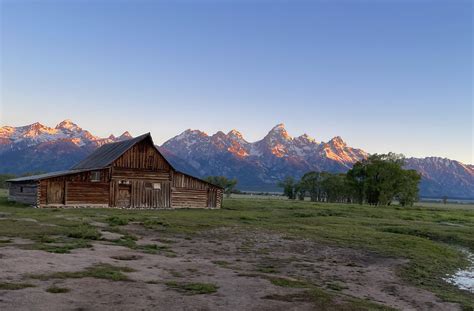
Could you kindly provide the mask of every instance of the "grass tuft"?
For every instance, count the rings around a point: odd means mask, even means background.
[[[49,274],[34,275],[30,275],[31,278],[43,280],[58,279],[65,279],[84,278],[89,277],[101,279],[105,279],[113,281],[132,281],[122,272],[133,272],[136,270],[126,267],[119,267],[107,264],[97,264],[86,269],[82,271],[74,272],[57,272]]]
[[[4,282],[0,282],[0,290],[18,290],[30,287],[34,287],[36,286],[28,283],[16,283]]]
[[[51,286],[46,289],[47,292],[52,293],[65,293],[70,292],[70,289],[66,288],[59,287],[55,286]]]
[[[180,283],[174,281],[168,282],[165,284],[170,288],[188,295],[211,294],[217,292],[218,288],[218,286],[213,284],[207,283]]]

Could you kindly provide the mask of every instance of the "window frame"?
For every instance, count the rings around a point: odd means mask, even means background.
[[[100,182],[101,180],[101,171],[92,171],[90,174],[90,181],[93,182]]]

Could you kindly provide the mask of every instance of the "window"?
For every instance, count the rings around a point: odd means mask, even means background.
[[[23,187],[20,187],[20,192],[23,192]]]
[[[161,190],[161,183],[154,183],[146,182],[145,184],[145,188],[148,189],[157,190]]]
[[[91,172],[91,176],[90,179],[92,182],[96,182],[100,181],[101,175],[100,176],[100,171],[95,171]]]

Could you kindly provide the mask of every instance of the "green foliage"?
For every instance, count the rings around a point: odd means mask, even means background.
[[[366,159],[356,163],[353,167],[347,174],[348,182],[352,187],[356,195],[357,201],[361,204],[364,202],[375,205],[390,205],[394,199],[398,199],[402,206],[411,205],[418,199],[418,187],[421,177],[416,171],[403,169],[404,161],[404,156],[392,153],[379,155],[375,154],[370,156]]]
[[[169,282],[165,284],[170,288],[178,291],[188,295],[209,294],[211,294],[217,292],[218,288],[218,286],[213,284],[207,283],[181,283],[173,281]]]
[[[88,240],[98,240],[101,236],[97,229],[89,225],[85,224],[84,225],[77,227],[73,228],[67,235],[69,237]]]
[[[420,174],[414,170],[404,170],[401,175],[400,180],[398,191],[395,197],[399,200],[400,205],[405,206],[412,206],[418,200],[419,194],[419,188],[418,186],[420,182],[421,178]]]
[[[224,188],[224,191],[229,198],[230,194],[235,191],[235,188],[238,182],[237,179],[229,179],[224,176],[209,176],[205,178],[206,181],[210,183],[221,187]]]
[[[16,177],[15,175],[9,174],[0,174],[0,189],[7,189],[8,187],[6,180],[12,179]]]
[[[322,195],[322,189],[321,184],[324,177],[323,173],[312,171],[314,172],[309,172],[303,175],[300,182],[299,183],[302,188],[309,194],[311,202],[312,201],[321,201]]]
[[[111,226],[120,226],[127,225],[129,221],[129,219],[115,216],[111,216],[106,219],[107,223]]]
[[[284,195],[288,197],[288,199],[294,200],[296,197],[296,193],[295,188],[297,185],[297,184],[294,178],[290,176],[287,176],[284,180],[278,183],[278,186],[284,189],[283,190]]]

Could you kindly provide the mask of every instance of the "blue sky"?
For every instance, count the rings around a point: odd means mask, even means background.
[[[250,142],[259,139],[277,123],[284,122],[290,134],[296,136],[305,132],[319,140],[326,141],[339,134],[352,146],[371,152],[401,152],[408,156],[442,156],[473,164],[472,41],[472,1],[407,1],[403,0],[383,1],[124,1],[23,1],[1,0],[1,125],[19,126],[39,121],[51,127],[67,117],[94,133],[103,136],[128,130],[135,135],[150,131],[158,144],[188,128],[200,129],[210,133],[238,128]]]

